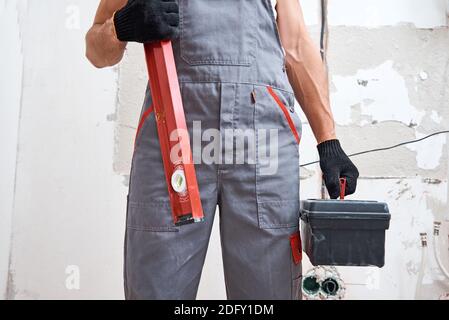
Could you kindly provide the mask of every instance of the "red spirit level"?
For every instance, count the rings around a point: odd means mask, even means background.
[[[203,221],[204,218],[191,149],[177,74],[171,41],[162,41],[144,45],[154,109],[164,167],[174,222],[178,226]]]

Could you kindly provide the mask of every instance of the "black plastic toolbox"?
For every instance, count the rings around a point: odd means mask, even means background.
[[[385,259],[385,235],[390,223],[390,216],[388,204],[374,201],[333,200],[307,200],[301,202],[301,229],[303,249],[314,266],[321,265],[344,266],[374,266],[383,267]]]

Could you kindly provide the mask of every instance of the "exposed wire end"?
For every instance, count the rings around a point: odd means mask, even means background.
[[[449,279],[449,272],[444,265],[442,261],[440,253],[441,251],[439,243],[439,231],[441,226],[441,222],[435,220],[434,225],[434,232],[433,243],[434,253],[437,263],[437,264],[441,271],[444,276],[448,279]]]
[[[439,234],[441,226],[441,222],[437,221],[435,221],[434,224],[434,234],[435,236],[439,236]]]
[[[421,246],[424,247],[422,248],[427,247],[427,233],[420,233],[421,241]]]

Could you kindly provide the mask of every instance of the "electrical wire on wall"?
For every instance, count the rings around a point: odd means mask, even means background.
[[[328,12],[328,0],[321,0],[321,22],[320,43],[320,51],[322,59],[325,65],[327,65],[327,59],[328,39],[329,32],[328,25],[328,18],[327,20]]]
[[[436,132],[435,132],[424,137],[418,139],[402,142],[395,145],[373,149],[363,151],[347,155],[350,157],[353,157],[365,154],[378,152],[382,151],[386,151],[410,144],[417,143],[435,136],[443,134],[449,134],[449,130],[444,130]],[[314,164],[318,164],[320,162],[318,161],[314,161],[312,162],[306,163],[301,165],[301,167],[306,167]]]

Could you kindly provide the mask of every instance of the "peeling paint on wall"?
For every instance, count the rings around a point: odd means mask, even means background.
[[[387,61],[382,64],[372,69],[360,70],[352,76],[347,76],[333,75],[332,80],[335,91],[331,94],[331,99],[335,105],[339,106],[338,112],[335,112],[335,119],[337,124],[342,125],[347,125],[354,124],[363,126],[371,122],[396,121],[400,122],[406,125],[415,124],[419,124],[425,113],[416,109],[411,103],[408,94],[408,90],[405,80],[393,67],[393,61]],[[394,94],[390,91],[394,88]]]
[[[371,29],[356,27],[332,27],[328,55],[331,84],[331,98],[332,106],[337,122],[337,132],[349,153],[375,148],[384,147],[410,140],[438,131],[448,129],[449,117],[448,103],[449,99],[449,35],[447,27],[428,30],[417,29],[412,26],[396,26]],[[420,175],[424,177],[446,179],[448,172],[448,156],[446,152],[440,152],[444,138],[440,137],[433,137],[426,142],[421,142],[410,147],[403,147],[385,152],[361,156],[354,159],[364,176],[413,176]],[[436,156],[427,163],[427,157]]]
[[[441,123],[443,119],[436,110],[432,110],[430,116],[431,120],[434,121],[435,124],[441,124]]]
[[[446,135],[440,135],[427,140],[422,141],[418,144],[413,144],[407,145],[407,148],[415,152],[416,152],[416,158],[417,166],[422,169],[427,170],[431,170],[435,169],[440,165],[443,154],[444,149],[445,145],[446,147],[447,139]],[[421,133],[416,132],[416,139],[422,138],[426,135]]]

